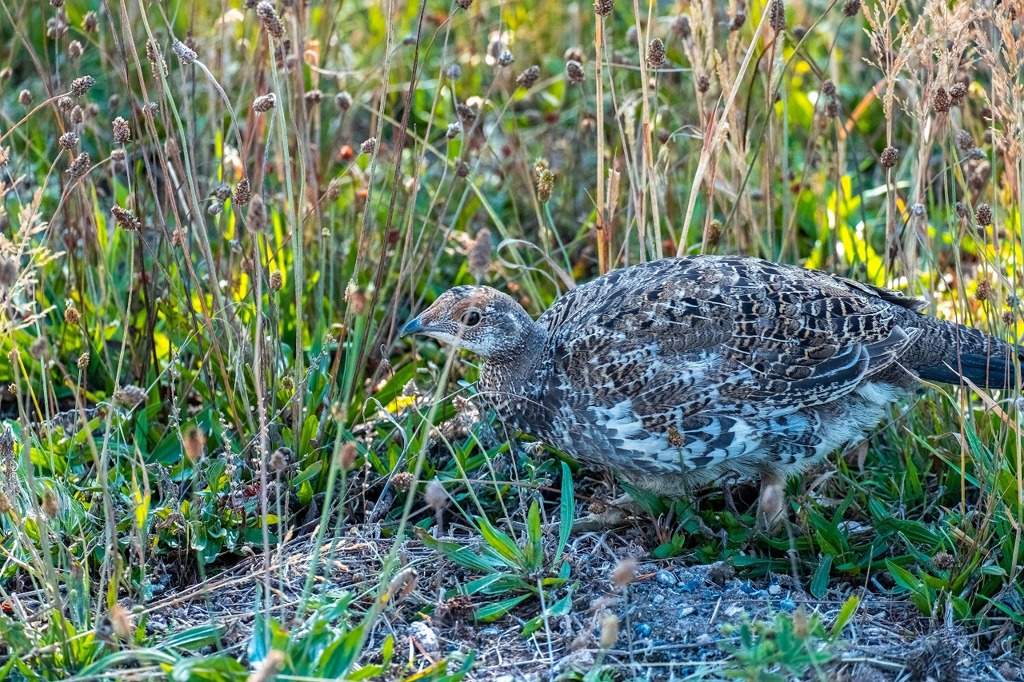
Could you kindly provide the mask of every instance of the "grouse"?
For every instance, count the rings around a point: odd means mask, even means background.
[[[509,296],[486,286],[459,286],[449,290],[401,329],[401,335],[423,334],[483,358],[477,392],[508,426],[537,438],[578,460],[610,469],[643,490],[680,497],[694,486],[730,477],[759,478],[758,527],[771,528],[784,512],[784,481],[837,448],[860,439],[883,419],[889,404],[924,381],[956,383],[966,380],[992,389],[1014,384],[1021,350],[966,326],[922,315],[923,301],[825,272],[743,257],[697,256],[647,262],[613,271],[562,295],[536,322]]]

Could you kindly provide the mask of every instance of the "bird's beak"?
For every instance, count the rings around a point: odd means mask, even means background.
[[[424,328],[424,326],[418,317],[414,318],[404,325],[400,331],[399,336],[403,337],[421,332]]]

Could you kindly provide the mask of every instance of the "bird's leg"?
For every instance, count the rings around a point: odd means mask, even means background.
[[[736,482],[738,477],[734,474],[722,478],[720,482],[726,509],[738,517],[740,514],[736,506],[735,499],[733,495],[732,487]]]
[[[763,531],[770,532],[784,516],[785,506],[784,480],[775,472],[766,471],[761,474],[761,488],[759,496],[757,514],[757,528]]]
[[[627,493],[615,499],[603,504],[604,508],[600,511],[592,512],[587,515],[576,520],[573,525],[573,532],[593,532],[611,529],[625,524],[628,519],[642,514],[641,508]]]

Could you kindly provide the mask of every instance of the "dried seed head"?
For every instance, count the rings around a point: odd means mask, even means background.
[[[197,52],[184,43],[175,38],[172,43],[172,50],[178,58],[182,65],[187,66],[192,65],[198,58]]]
[[[880,161],[882,166],[887,169],[893,168],[897,165],[899,157],[899,152],[895,147],[889,146],[884,149],[880,156]]]
[[[967,206],[964,202],[959,201],[955,203],[954,209],[956,214],[960,219],[965,220],[969,214]]]
[[[64,319],[66,323],[73,326],[77,326],[81,320],[80,313],[74,305],[74,303],[69,301],[64,312]]]
[[[436,478],[430,481],[426,486],[424,493],[424,499],[428,506],[436,513],[442,511],[447,504],[448,499],[443,486]]]
[[[0,255],[0,287],[9,289],[17,282],[20,272],[19,262],[16,258],[3,255]]]
[[[466,178],[470,173],[470,167],[468,163],[462,159],[458,159],[455,163],[455,168],[456,176],[460,178]]]
[[[77,40],[72,40],[69,44],[67,50],[67,56],[69,61],[77,61],[82,55],[84,50],[81,42]]]
[[[585,73],[582,64],[578,61],[574,60],[570,60],[566,63],[565,70],[566,75],[570,83],[578,84],[583,82],[585,78]]]
[[[350,441],[345,442],[340,450],[339,457],[339,466],[344,471],[349,471],[353,466],[358,456],[358,449],[354,442]]]
[[[270,273],[269,280],[269,286],[272,291],[280,291],[283,285],[283,274],[279,271],[276,270]]]
[[[710,81],[709,77],[705,74],[701,74],[697,80],[697,88],[700,93],[705,93],[709,91],[710,85]]]
[[[252,195],[249,181],[247,178],[243,178],[237,185],[235,189],[233,203],[240,207],[244,207],[250,202]]]
[[[32,93],[28,89],[24,89],[20,91],[18,98],[19,103],[24,106],[28,106],[32,103],[33,99]]]
[[[202,430],[194,426],[185,433],[183,440],[183,451],[188,460],[194,465],[198,463],[202,458],[205,452],[206,437]]]
[[[521,72],[516,79],[517,86],[527,90],[533,87],[539,79],[541,72],[540,67],[536,65],[533,65]]]
[[[946,89],[940,86],[937,89],[933,97],[933,107],[937,113],[944,113],[948,112],[952,104],[952,100]]]
[[[231,195],[231,187],[225,183],[219,183],[211,193],[212,195],[222,202],[226,201]]]
[[[959,104],[962,99],[967,95],[968,89],[967,83],[957,82],[950,87],[949,93],[955,104]]]
[[[85,75],[73,80],[70,87],[70,94],[77,97],[83,97],[95,83],[95,79],[89,75]]]
[[[737,9],[730,22],[730,31],[734,32],[740,30],[746,21],[746,13],[741,9]]]
[[[76,365],[79,370],[84,370],[88,367],[90,359],[90,355],[86,352],[81,354],[76,361]]]
[[[122,406],[131,408],[136,406],[143,402],[147,399],[147,393],[145,389],[132,385],[128,385],[116,389],[113,395],[113,399],[115,403]]]
[[[274,108],[276,101],[276,93],[270,93],[256,97],[251,108],[258,114],[264,113]]]
[[[550,200],[553,190],[554,174],[551,170],[546,160],[540,160],[535,163],[534,170],[536,189],[539,201],[545,203]]]
[[[608,614],[602,620],[599,644],[602,649],[608,649],[615,645],[617,641],[619,632],[619,619],[613,614]]]
[[[335,97],[335,103],[338,108],[343,111],[347,111],[353,105],[353,99],[350,93],[344,91],[336,94]]]
[[[956,143],[961,150],[968,153],[974,146],[974,142],[972,136],[968,131],[962,129],[957,131],[956,136]]]
[[[85,118],[84,111],[81,106],[76,105],[72,109],[70,113],[69,118],[70,122],[75,125],[79,125],[83,123]]]
[[[395,474],[392,478],[392,484],[399,492],[407,492],[412,486],[414,482],[414,478],[412,474],[408,472],[403,471]]]
[[[585,62],[585,58],[582,49],[574,46],[566,49],[562,58],[566,61],[576,61],[582,64]]]
[[[68,150],[73,149],[79,143],[79,136],[74,132],[66,132],[58,138],[58,144],[61,149]]]
[[[370,137],[361,143],[360,148],[360,153],[365,154],[373,154],[377,147],[377,141],[375,137]]]
[[[456,112],[460,119],[464,125],[471,125],[477,119],[477,110],[473,107],[464,103],[460,103],[456,105]]]
[[[41,337],[37,337],[29,346],[29,354],[33,359],[38,360],[45,358],[47,356],[49,348],[48,344],[45,338]]]
[[[986,227],[992,224],[992,211],[990,206],[986,202],[978,205],[976,212],[976,219],[979,226]]]
[[[418,575],[412,567],[407,567],[402,570],[390,581],[385,599],[388,602],[400,602],[409,596],[415,589]]]
[[[347,297],[348,303],[353,315],[358,316],[363,316],[367,313],[368,302],[365,290],[354,286],[349,289]]]
[[[854,17],[860,10],[861,4],[861,0],[847,0],[842,8],[842,12],[845,17]]]
[[[94,11],[89,11],[84,15],[82,23],[83,30],[88,33],[95,33],[98,29],[98,17]]]
[[[714,247],[718,245],[720,241],[722,233],[722,223],[717,219],[713,219],[708,225],[706,237],[706,241],[709,247]]]
[[[836,85],[831,79],[827,79],[822,83],[821,88],[821,93],[826,96],[833,97],[836,93]]]
[[[627,43],[631,45],[639,45],[639,33],[636,25],[632,25],[627,29],[626,36]]]
[[[503,49],[499,54],[497,58],[497,62],[499,66],[503,67],[507,67],[511,65],[514,61],[514,56],[512,52],[507,49]]]
[[[492,236],[490,230],[486,227],[479,230],[468,252],[468,268],[477,280],[482,280],[486,275],[490,267],[492,250]]]
[[[456,121],[447,125],[446,136],[449,139],[454,139],[462,132],[463,128],[460,122]]]
[[[56,519],[59,513],[59,505],[55,494],[50,490],[48,490],[44,493],[41,505],[41,509],[46,516],[51,519]]]
[[[67,172],[71,180],[77,180],[87,174],[91,165],[91,158],[87,152],[80,152],[70,164]]]
[[[968,153],[968,158],[973,161],[979,161],[987,158],[985,151],[979,147],[972,147]]]
[[[626,558],[618,562],[612,571],[611,582],[615,587],[621,587],[632,583],[636,577],[637,561],[633,558]]]
[[[276,674],[283,665],[285,661],[285,654],[276,649],[272,649],[262,660],[258,667],[248,676],[247,682],[271,682],[276,678]]]
[[[608,16],[613,12],[614,6],[614,0],[597,0],[594,4],[595,13],[599,16],[604,17]]]
[[[955,557],[947,552],[942,551],[933,556],[931,562],[936,569],[943,571],[952,569],[956,563]]]
[[[837,101],[833,98],[829,98],[825,106],[825,113],[827,117],[832,118],[837,118],[839,115],[839,105]]]
[[[119,226],[129,232],[137,231],[141,229],[141,220],[129,209],[114,205],[111,210],[112,215]]]
[[[314,89],[305,93],[304,98],[306,103],[313,106],[318,105],[322,101],[323,95],[322,91],[318,89]]]
[[[13,73],[13,69],[8,66],[0,69],[0,81],[4,81],[8,80],[12,77]]]
[[[263,0],[256,5],[256,13],[262,23],[264,30],[274,38],[279,39],[283,37],[284,33],[284,27],[274,7],[270,2]]]
[[[288,457],[286,456],[284,448],[278,448],[273,452],[268,460],[268,468],[269,472],[277,474],[283,473],[288,467]]]
[[[467,10],[472,4],[474,0],[455,0],[456,7],[463,10]]]
[[[57,106],[60,110],[65,112],[69,111],[74,108],[75,104],[73,99],[69,96],[60,96],[57,101]]]
[[[448,79],[453,80],[458,80],[462,74],[462,70],[460,65],[452,63],[445,70],[445,75]]]
[[[123,117],[118,116],[112,121],[113,137],[115,144],[125,144],[131,140],[131,130],[129,124]]]
[[[690,38],[692,34],[692,30],[689,18],[686,14],[679,14],[674,21],[672,27],[672,33],[684,41]]]
[[[772,0],[769,7],[769,19],[772,29],[778,33],[784,31],[786,26],[785,8],[782,0]]]
[[[207,214],[211,216],[215,216],[221,214],[223,210],[223,204],[219,203],[211,203],[206,210]]]
[[[257,232],[262,232],[266,230],[269,224],[267,220],[266,212],[264,202],[261,196],[257,194],[251,197],[247,214],[246,221],[247,227],[251,230]]]
[[[654,68],[659,68],[665,64],[666,55],[663,40],[656,38],[649,43],[647,54],[647,63]]]
[[[980,302],[988,301],[992,293],[992,288],[990,283],[986,278],[978,282],[976,288],[975,294],[974,298]]]

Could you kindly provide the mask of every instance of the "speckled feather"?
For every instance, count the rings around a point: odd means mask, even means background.
[[[719,477],[784,477],[796,473],[836,448],[860,438],[884,417],[887,405],[922,379],[956,382],[962,375],[981,385],[1000,386],[1011,376],[1010,347],[975,330],[920,314],[922,302],[830,274],[748,258],[703,256],[650,262],[615,271],[568,292],[534,323],[513,300],[486,287],[457,287],[420,317],[435,324],[446,315],[458,321],[470,307],[501,329],[499,335],[485,343],[478,327],[431,334],[485,356],[478,390],[508,425],[546,441],[578,459],[612,468],[644,488],[674,494]]]

